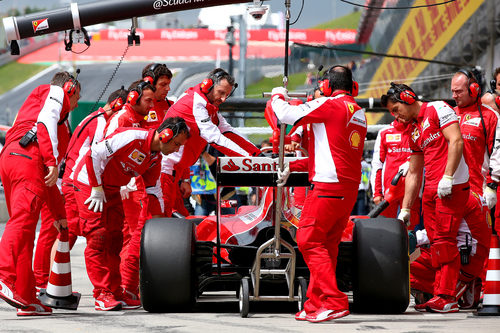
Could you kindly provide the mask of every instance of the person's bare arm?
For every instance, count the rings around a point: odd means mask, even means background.
[[[410,162],[408,172],[406,176],[405,183],[405,193],[402,205],[402,208],[410,209],[418,195],[420,188],[421,180],[424,164],[424,156],[420,154],[412,154],[410,158]]]
[[[448,155],[447,162],[444,174],[448,176],[453,176],[459,164],[462,157],[463,149],[463,140],[461,132],[458,123],[454,123],[441,130],[444,137],[448,143]]]

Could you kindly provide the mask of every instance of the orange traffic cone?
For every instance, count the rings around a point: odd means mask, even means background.
[[[475,314],[481,316],[500,316],[500,255],[499,236],[495,234],[492,234],[489,257],[487,266],[487,270],[482,307],[477,310]]]
[[[71,268],[69,247],[68,234],[68,228],[62,228],[59,234],[59,242],[50,274],[48,284],[46,289],[41,289],[39,297],[38,297],[42,304],[54,308],[76,310],[80,300],[81,294],[72,292],[72,287]]]

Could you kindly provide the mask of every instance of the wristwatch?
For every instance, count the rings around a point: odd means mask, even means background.
[[[495,191],[497,190],[498,184],[499,183],[488,183],[487,186],[488,187]]]

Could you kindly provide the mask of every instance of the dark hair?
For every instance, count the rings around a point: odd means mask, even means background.
[[[497,67],[494,72],[493,77],[493,78],[496,82],[496,76],[497,78],[498,74],[500,74],[500,67]]]
[[[109,104],[118,98],[122,98],[123,103],[126,101],[128,93],[128,91],[124,89],[124,86],[121,87],[121,88],[115,91],[110,94],[107,100],[107,104]]]
[[[189,139],[190,135],[189,130],[184,119],[180,117],[166,117],[162,123],[158,128],[156,131],[160,134],[164,129],[169,128],[173,131],[173,137],[174,137],[182,133],[185,133]]]
[[[217,85],[224,79],[233,87],[235,84],[235,79],[228,73],[223,69],[221,68],[216,68],[209,73],[208,76],[209,79],[212,79],[214,86]]]
[[[153,79],[153,85],[156,85],[157,82],[160,77],[165,76],[170,79],[174,76],[173,75],[169,68],[164,64],[156,63],[151,63],[149,64],[143,68],[142,73],[142,77],[143,79],[148,76],[152,77]]]
[[[321,80],[329,79],[330,88],[332,88],[332,91],[339,89],[339,90],[343,90],[351,92],[353,85],[352,75],[352,71],[348,68],[344,66],[340,65],[334,65],[324,72]]]
[[[136,89],[141,83],[142,91],[147,90],[152,90],[154,93],[156,90],[156,88],[152,85],[149,83],[142,80],[136,80],[138,81],[134,81],[128,88],[129,93],[132,90],[136,90]]]
[[[406,90],[411,91],[415,96],[415,100],[418,100],[417,95],[410,86],[409,86],[405,84],[396,84],[391,82],[391,86],[387,92],[387,93],[381,96],[381,103],[382,107],[387,107],[388,102],[395,103],[405,103],[400,99],[400,94]]]
[[[50,82],[51,86],[52,85],[58,86],[62,88],[66,82],[73,80],[75,81],[75,79],[73,75],[66,71],[62,71],[64,72],[57,72],[53,77]],[[76,84],[79,88],[80,87],[80,83],[76,80]]]

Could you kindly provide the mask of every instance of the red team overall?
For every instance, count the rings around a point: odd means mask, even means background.
[[[489,167],[489,159],[493,149],[498,122],[494,111],[480,103],[477,84],[471,73],[465,70],[459,70],[452,79],[451,88],[456,105],[455,110],[459,118],[460,128],[464,144],[463,155],[469,169],[471,191],[466,206],[464,218],[460,225],[457,247],[463,248],[469,244],[471,252],[468,256],[468,261],[461,263],[459,280],[455,296],[459,300],[461,308],[468,308],[477,305],[483,272],[483,267],[488,255],[491,230],[489,224],[489,212],[486,202],[493,206],[496,202],[496,192],[486,186]],[[424,251],[418,259],[411,264],[411,279],[412,287],[425,292],[432,293],[432,284],[434,280],[434,273],[429,252]],[[486,196],[486,200],[482,200],[482,196]],[[494,154],[500,154],[497,150]]]
[[[458,311],[458,306],[455,297],[455,293],[460,267],[460,258],[457,246],[457,237],[460,224],[465,213],[465,207],[469,197],[468,168],[462,155],[463,143],[457,116],[452,108],[447,104],[441,101],[426,103],[419,101],[411,88],[405,85],[391,83],[391,87],[386,94],[382,96],[382,102],[399,121],[411,123],[411,135],[410,146],[412,150],[409,169],[406,179],[405,188],[405,195],[400,213],[398,218],[406,222],[410,214],[410,208],[418,194],[420,187],[421,176],[424,165],[426,170],[424,191],[422,201],[424,224],[430,240],[432,265],[436,270],[433,293],[435,297],[423,304],[419,304],[414,307],[420,311],[431,311],[444,313]]]
[[[389,188],[391,182],[395,175],[402,169],[405,177],[408,166],[408,163],[411,152],[409,140],[410,136],[408,124],[395,120],[386,128],[380,130],[375,141],[374,150],[372,161],[371,180],[374,202],[375,205],[379,204],[384,198],[385,190]],[[386,217],[397,218],[398,208],[401,206],[402,200],[390,202],[389,206],[380,214]],[[411,224],[410,229],[420,222],[420,201],[416,199],[411,210]]]
[[[120,253],[122,245],[123,209],[119,188],[129,182],[131,177],[142,175],[147,186],[155,184],[160,172],[160,150],[164,155],[178,150],[187,139],[187,129],[182,119],[177,118],[171,119],[167,118],[158,130],[120,128],[97,144],[81,159],[75,170],[74,181],[80,216],[81,230],[87,241],[87,246],[85,250],[85,260],[89,277],[94,287],[95,310],[115,310],[123,307],[124,309],[137,308],[141,303],[129,306],[128,302],[119,302],[118,300],[126,301],[126,295],[122,295],[120,273],[119,269],[120,261]],[[180,128],[175,133],[174,128]]]
[[[0,176],[3,182],[10,219],[7,224],[0,243],[0,297],[11,305],[24,310],[18,310],[18,315],[43,315],[51,313],[51,309],[40,305],[35,293],[35,280],[32,268],[32,259],[36,225],[38,221],[43,200],[46,200],[53,217],[62,226],[66,226],[66,217],[61,194],[55,185],[58,177],[58,170],[57,166],[61,159],[58,150],[58,123],[64,122],[69,112],[76,108],[80,94],[80,84],[68,72],[59,72],[53,78],[50,85],[42,85],[34,89],[23,104],[11,129],[7,132],[5,145],[0,156]]]
[[[176,201],[183,200],[177,196],[176,183],[180,179],[189,179],[189,169],[197,160],[207,144],[211,144],[215,149],[228,156],[256,156],[260,154],[260,150],[249,141],[236,132],[218,111],[219,106],[229,97],[235,84],[233,78],[226,72],[219,68],[212,71],[202,83],[188,89],[167,112],[168,117],[178,116],[185,120],[190,130],[190,137],[184,147],[178,152],[163,158],[162,163],[162,186],[165,203],[165,214],[170,216]],[[188,191],[190,192],[190,185]]]
[[[356,103],[350,93],[355,93],[357,85],[352,79],[352,71],[342,66],[333,66],[323,75],[322,91],[325,96],[298,106],[293,106],[285,101],[287,92],[284,88],[273,88],[272,107],[278,119],[283,123],[297,125],[311,124],[309,143],[309,158],[296,163],[285,164],[284,170],[279,172],[279,185],[283,184],[291,171],[308,170],[312,189],[307,195],[302,212],[297,233],[297,243],[311,274],[307,295],[308,299],[304,305],[304,310],[296,314],[296,319],[317,322],[339,318],[349,314],[348,296],[338,289],[335,275],[339,243],[357,197],[358,189],[361,177],[361,160],[367,129],[367,124],[364,112]]]
[[[125,102],[128,92],[122,88],[111,93],[105,106],[93,112],[83,119],[76,128],[68,146],[65,159],[65,168],[62,183],[62,190],[65,202],[65,207],[68,223],[70,248],[72,248],[78,236],[83,234],[80,229],[78,207],[75,196],[73,182],[73,178],[75,166],[81,160],[90,149],[91,146],[96,144],[102,140],[104,136],[104,129],[107,122],[112,115],[121,109]]]

